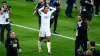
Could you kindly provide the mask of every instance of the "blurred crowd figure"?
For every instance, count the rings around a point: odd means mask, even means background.
[[[78,49],[77,52],[78,55],[76,56],[100,56],[100,51],[95,48],[95,41],[90,41],[89,45],[90,49],[86,51],[82,51],[81,49]]]
[[[100,5],[100,0],[94,0],[94,9],[95,13],[94,11],[94,16],[98,16]]]
[[[66,0],[67,8],[66,6],[65,16],[69,18],[73,18],[72,15],[72,11],[74,6],[75,0]]]
[[[80,10],[80,15],[81,13],[84,17],[84,20],[87,21],[88,26],[88,30],[89,29],[91,25],[92,17],[94,12],[93,5],[94,7],[93,0],[80,0],[80,5],[81,3]]]

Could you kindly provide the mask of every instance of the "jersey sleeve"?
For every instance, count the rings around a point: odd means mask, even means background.
[[[18,44],[17,48],[20,49],[21,49],[20,44],[19,46],[19,41],[16,37],[17,41],[17,45]]]
[[[43,7],[39,9],[38,12],[41,17],[42,10],[45,8]]]

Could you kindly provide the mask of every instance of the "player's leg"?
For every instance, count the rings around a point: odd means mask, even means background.
[[[45,37],[44,33],[44,29],[40,28],[39,36],[40,36],[39,40],[38,41],[38,48],[39,52],[42,52],[41,46],[43,38],[44,37]]]
[[[81,44],[81,42],[78,38],[78,36],[76,37],[75,46],[75,56],[79,55],[78,54],[77,51],[79,48]]]
[[[88,15],[87,19],[88,23],[88,30],[90,28],[91,24],[92,16],[92,12],[89,12]]]
[[[51,42],[50,41],[51,37],[49,36],[46,37],[47,41],[47,45],[48,53],[49,55],[53,54],[51,52]]]
[[[41,46],[43,37],[40,37],[38,41],[38,51],[41,52],[42,52]]]
[[[50,39],[51,41],[51,35],[50,28],[49,28],[47,29],[46,30],[46,34],[47,44],[48,54],[51,55],[52,54],[51,51],[51,44]]]
[[[82,47],[85,53],[86,50],[87,52],[87,41],[85,41],[82,43]]]

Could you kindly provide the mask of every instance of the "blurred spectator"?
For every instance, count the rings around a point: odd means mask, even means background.
[[[81,5],[80,14],[82,14],[84,16],[84,20],[87,20],[88,25],[88,29],[89,29],[91,24],[93,12],[94,11],[93,8],[93,0],[80,0]]]
[[[95,12],[94,16],[98,16],[100,4],[100,0],[94,0]]]
[[[22,51],[19,44],[18,38],[16,38],[15,34],[16,33],[12,31],[8,34],[10,35],[8,39],[6,40],[5,47],[7,52],[6,56],[18,56],[17,50],[18,48],[18,52],[22,52]]]
[[[100,56],[100,55],[99,51],[95,48],[95,43],[96,42],[92,41],[90,43],[90,50],[92,51],[93,55],[94,56]]]
[[[71,14],[72,12],[75,1],[73,0],[66,0],[67,5],[65,13],[65,16],[69,18],[73,18]]]
[[[56,9],[56,10],[53,15],[54,17],[51,21],[51,25],[54,21],[54,32],[53,30],[54,34],[58,34],[58,32],[56,32],[57,27],[57,23],[60,10],[60,1],[59,0],[55,0],[54,5],[54,6]]]

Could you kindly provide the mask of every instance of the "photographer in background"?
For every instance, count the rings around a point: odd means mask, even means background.
[[[80,0],[81,7],[80,8],[80,15],[81,13],[84,17],[85,22],[87,20],[88,27],[88,31],[91,25],[92,17],[94,9],[93,8],[93,0]]]
[[[4,31],[6,28],[7,32],[7,37],[9,37],[9,32],[11,31],[11,27],[10,22],[11,22],[9,18],[9,14],[11,14],[12,13],[10,9],[11,7],[12,6],[8,6],[6,1],[3,1],[2,3],[2,7],[0,9],[0,39],[1,43],[4,43]]]

